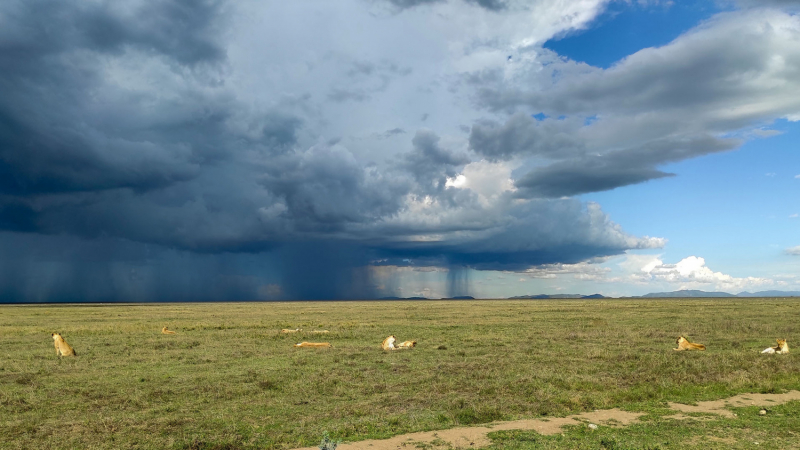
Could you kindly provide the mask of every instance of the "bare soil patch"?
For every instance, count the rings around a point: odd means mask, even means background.
[[[340,444],[336,450],[405,450],[410,449],[479,448],[488,446],[490,442],[487,436],[490,432],[504,430],[532,430],[543,435],[553,435],[561,432],[561,428],[566,425],[578,425],[582,423],[619,427],[634,423],[645,413],[631,412],[616,409],[609,409],[577,414],[561,418],[539,419],[527,419],[492,423],[486,426],[464,427],[444,430],[406,434],[382,440],[368,440]],[[794,400],[800,400],[800,391],[793,390],[783,394],[741,394],[727,399],[698,402],[696,406],[669,402],[669,408],[682,412],[675,415],[664,417],[676,419],[704,419],[680,413],[697,413],[714,414],[731,418],[736,416],[727,407],[738,407],[757,406],[766,407],[778,405]],[[316,446],[296,450],[317,450]]]
[[[756,406],[767,407],[782,404],[794,400],[800,400],[800,391],[793,390],[783,394],[742,394],[726,399],[711,401],[702,401],[697,403],[697,405],[687,405],[676,403],[669,403],[670,408],[686,413],[705,413],[716,414],[731,418],[736,416],[726,407],[739,407]],[[692,416],[679,415],[669,417],[678,419]]]

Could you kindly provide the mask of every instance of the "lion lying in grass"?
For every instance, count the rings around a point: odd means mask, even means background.
[[[52,337],[54,341],[54,344],[57,356],[78,356],[74,350],[63,338],[60,334],[56,333],[52,333]]]
[[[685,337],[681,336],[676,341],[678,348],[672,349],[677,351],[688,350],[699,350],[703,351],[706,349],[705,345],[701,344],[692,343],[688,341]]]
[[[772,354],[776,353],[779,354],[789,354],[789,349],[788,344],[786,339],[777,339],[777,343],[778,345],[774,347],[770,347],[762,351],[761,353]]]
[[[331,348],[332,346],[330,343],[326,342],[315,343],[311,342],[302,342],[294,345],[296,346],[294,347],[316,348]]]
[[[396,348],[394,344],[395,344],[396,340],[395,336],[391,335],[390,335],[382,342],[381,346],[383,350],[395,350]]]
[[[384,339],[381,346],[383,350],[391,350],[406,349],[415,347],[417,341],[405,341],[401,343],[396,345],[396,336],[392,335]]]
[[[176,334],[176,332],[174,331],[168,330],[166,326],[164,327],[163,327],[161,331],[163,335],[164,334]]]
[[[302,331],[302,330],[298,328],[296,329],[283,329],[282,328],[281,333],[296,333]]]

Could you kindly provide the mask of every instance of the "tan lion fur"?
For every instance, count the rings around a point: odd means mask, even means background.
[[[397,345],[398,350],[399,349],[406,348],[412,348],[416,346],[417,341],[405,341]]]
[[[166,326],[164,327],[163,327],[161,331],[163,335],[164,334],[176,334],[176,332],[174,331],[168,330]]]
[[[789,354],[789,349],[788,344],[786,339],[777,339],[777,346],[767,348],[760,353],[774,354],[772,353],[783,354]]]
[[[395,344],[396,340],[395,336],[391,335],[390,335],[383,341],[381,346],[383,350],[396,350]]]
[[[78,356],[74,350],[63,338],[60,334],[56,333],[52,333],[52,337],[54,341],[54,344],[57,356]]]
[[[294,345],[296,346],[294,347],[316,348],[329,348],[333,346],[329,343],[325,342],[316,343],[310,342],[302,342]]]
[[[705,345],[701,344],[692,343],[688,341],[685,337],[681,336],[676,341],[678,348],[672,349],[677,351],[688,350],[699,350],[703,351],[706,349]]]

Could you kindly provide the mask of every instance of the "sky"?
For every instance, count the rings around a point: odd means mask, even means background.
[[[293,300],[471,296],[490,299],[533,294],[595,294],[626,296],[683,289],[728,292],[800,289],[800,0],[500,0],[108,1],[10,0],[0,6],[0,302]]]

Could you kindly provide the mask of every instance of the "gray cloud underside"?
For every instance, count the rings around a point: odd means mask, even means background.
[[[403,9],[411,8],[419,6],[445,2],[446,0],[385,0],[392,5],[398,8]],[[462,0],[469,4],[476,5],[491,11],[499,11],[508,7],[507,2],[503,0]]]

